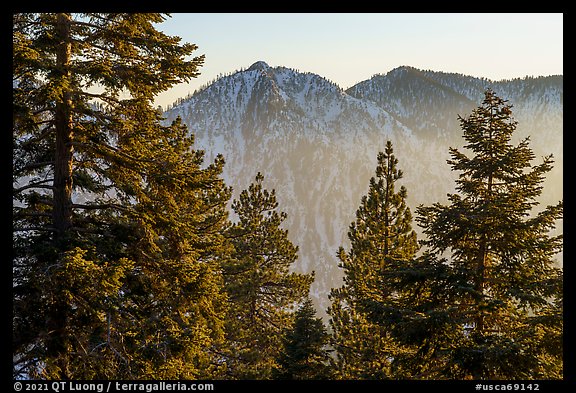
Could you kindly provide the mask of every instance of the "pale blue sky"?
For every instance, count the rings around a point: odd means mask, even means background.
[[[271,66],[284,66],[318,74],[331,80],[343,88],[347,88],[378,73],[384,73],[403,65],[437,71],[454,72],[497,80],[519,77],[563,74],[563,14],[559,13],[351,13],[177,13],[157,27],[169,35],[178,35],[183,41],[199,45],[195,55],[205,54],[205,64],[200,70],[201,76],[186,84],[179,85],[159,96],[155,104],[165,107],[221,74],[230,73],[241,68],[246,68],[256,61],[263,60]]]

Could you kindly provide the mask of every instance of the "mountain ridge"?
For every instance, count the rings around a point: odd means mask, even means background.
[[[452,78],[471,79],[477,79],[491,84],[498,83],[506,83],[521,80],[540,79],[544,78],[563,79],[563,74],[537,75],[525,75],[512,78],[494,79],[486,77],[480,77],[462,73],[445,71],[441,71],[429,69],[422,69],[408,65],[401,65],[383,73],[375,73],[370,78],[362,80],[347,88],[343,88],[335,82],[325,78],[328,81],[344,91],[346,91],[359,84],[374,78],[383,76],[403,70],[408,69],[427,74],[441,74]],[[280,68],[285,68],[297,72],[302,72],[295,68],[283,66],[277,66],[273,67],[263,60],[258,60],[247,68],[240,68],[225,74],[221,74],[209,82],[208,82],[187,95],[176,99],[173,103],[167,105],[165,110],[168,111],[177,106],[185,102],[195,95],[219,80],[240,72],[256,70],[263,68],[267,69]],[[303,73],[312,73],[307,71]]]
[[[205,150],[207,162],[220,153],[225,157],[224,179],[234,189],[234,196],[247,187],[258,171],[265,175],[264,187],[276,189],[280,209],[289,215],[285,223],[292,241],[300,247],[297,271],[317,273],[312,295],[321,313],[326,308],[328,290],[341,284],[341,274],[335,254],[339,246],[347,246],[347,230],[375,168],[377,153],[383,149],[387,140],[392,141],[399,164],[405,175],[401,182],[407,188],[410,207],[437,202],[445,202],[447,193],[454,192],[455,175],[446,164],[449,147],[463,148],[458,116],[466,115],[481,103],[484,89],[490,87],[503,98],[511,100],[513,113],[518,121],[518,139],[530,135],[537,157],[553,152],[558,164],[546,190],[543,200],[549,204],[562,198],[562,135],[563,93],[562,78],[547,77],[520,79],[491,83],[485,79],[433,71],[425,71],[406,66],[396,68],[384,75],[376,75],[345,90],[323,76],[282,66],[272,67],[260,60],[246,69],[221,77],[164,113],[167,122],[180,117],[195,136],[197,148]]]

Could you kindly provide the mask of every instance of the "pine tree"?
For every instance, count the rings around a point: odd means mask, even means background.
[[[286,213],[277,211],[278,206],[275,190],[269,191],[263,188],[263,175],[259,172],[248,190],[243,190],[238,199],[233,201],[232,208],[239,220],[231,226],[226,235],[233,247],[231,258],[224,264],[224,278],[230,306],[226,327],[226,342],[224,348],[220,351],[228,369],[225,377],[233,379],[270,379],[275,368],[281,345],[283,329],[292,323],[294,315],[293,308],[307,297],[314,275],[289,272],[297,258],[298,248],[288,239],[288,231],[281,228],[281,224],[287,217]]]
[[[413,359],[414,378],[449,379],[545,379],[562,377],[562,270],[555,265],[554,257],[562,248],[562,235],[552,237],[550,232],[562,216],[563,206],[562,202],[535,212],[545,174],[552,169],[552,156],[545,157],[540,165],[531,165],[534,155],[529,147],[529,137],[515,145],[511,142],[517,123],[512,116],[511,106],[488,88],[481,105],[466,118],[459,118],[470,157],[454,148],[450,148],[452,170],[461,172],[455,186],[458,193],[449,194],[449,205],[437,204],[417,208],[417,220],[426,235],[426,252],[410,269],[406,269],[405,283],[417,295],[412,305],[410,318],[405,318],[403,323],[404,339],[419,347],[418,355]]]
[[[231,194],[220,178],[223,161],[221,157],[204,169],[202,152],[193,150],[193,140],[178,121],[168,126],[161,125],[162,117],[151,105],[154,96],[173,85],[197,76],[204,57],[186,59],[197,47],[157,31],[153,25],[164,20],[161,14],[13,14],[13,199],[13,278],[13,343],[14,375],[38,378],[146,378],[199,377],[206,370],[211,344],[221,337],[225,295],[220,292],[219,257],[225,248],[221,232],[227,220],[226,204]]]
[[[179,119],[170,127],[171,133],[155,140],[154,152],[145,155],[158,161],[147,173],[147,180],[134,196],[138,199],[131,221],[137,241],[130,245],[129,254],[138,268],[131,271],[122,289],[126,298],[117,308],[120,318],[117,322],[129,355],[135,350],[139,354],[129,363],[132,375],[149,379],[188,379],[211,378],[216,371],[211,350],[214,345],[223,339],[223,322],[227,309],[220,264],[229,252],[223,233],[228,224],[228,212],[226,206],[231,194],[221,178],[224,161],[219,155],[213,163],[204,168],[204,152],[193,150],[193,138],[187,136],[187,129],[179,123]]]
[[[397,166],[398,161],[393,152],[392,143],[388,141],[384,152],[379,152],[376,176],[370,179],[368,194],[362,197],[361,204],[356,213],[356,221],[351,224],[348,234],[351,244],[350,252],[340,248],[337,255],[344,270],[344,286],[331,291],[330,323],[333,331],[333,343],[337,356],[337,362],[341,379],[371,379],[398,378],[402,372],[395,364],[409,349],[397,344],[391,334],[391,325],[402,306],[404,297],[403,290],[398,284],[397,271],[413,258],[418,250],[416,235],[411,226],[412,216],[406,203],[407,191],[403,185],[397,193],[394,184],[404,176]]]
[[[312,301],[308,298],[300,307],[296,312],[294,322],[290,329],[287,329],[283,339],[283,349],[277,361],[279,367],[275,374],[275,379],[288,379],[292,380],[297,379],[330,379],[331,375],[330,360],[330,354],[327,348],[329,337],[321,318],[317,318],[315,309]]]

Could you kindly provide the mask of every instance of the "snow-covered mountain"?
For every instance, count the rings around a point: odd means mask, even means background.
[[[519,121],[519,134],[528,135],[537,139],[532,142],[543,141],[546,145],[550,138],[561,136],[562,118],[563,88],[563,76],[556,76],[493,81],[483,78],[477,78],[460,74],[418,70],[412,67],[403,66],[395,69],[386,74],[377,75],[350,88],[346,92],[354,97],[371,101],[385,109],[421,137],[436,139],[445,138],[451,142],[461,140],[461,134],[457,115],[466,115],[481,103],[487,86],[492,88],[499,96],[508,100],[514,105],[513,110],[515,118]]]
[[[401,67],[359,83],[346,91],[321,76],[284,67],[271,67],[261,60],[248,68],[220,78],[164,113],[168,121],[180,116],[195,136],[197,147],[205,150],[207,160],[211,161],[216,154],[222,153],[226,160],[224,179],[233,187],[235,197],[252,182],[258,170],[264,174],[266,188],[276,189],[280,208],[288,214],[286,224],[291,240],[300,247],[298,269],[304,272],[316,271],[313,294],[321,311],[328,306],[327,295],[330,288],[341,285],[341,274],[335,254],[339,246],[348,244],[346,234],[362,196],[367,192],[369,178],[374,175],[377,153],[384,149],[387,140],[392,141],[408,193],[408,201],[413,211],[417,205],[446,201],[446,194],[453,191],[456,176],[446,164],[449,146],[459,147],[463,145],[458,115],[465,116],[482,101],[485,88],[490,87],[514,105],[513,111],[518,122],[518,138],[529,134],[537,157],[553,152],[557,162],[554,173],[550,175],[543,202],[552,204],[562,198],[562,139],[563,93],[562,76],[519,79],[495,82],[463,75],[420,70],[410,67]]]

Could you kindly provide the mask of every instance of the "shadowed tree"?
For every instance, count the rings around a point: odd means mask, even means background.
[[[312,301],[308,298],[300,307],[296,312],[293,325],[287,329],[283,339],[283,348],[277,362],[279,367],[275,373],[275,378],[280,379],[330,379],[331,375],[330,354],[327,348],[329,341],[329,336],[323,323],[321,318],[316,317],[316,313]]]
[[[162,14],[104,14],[13,14],[13,344],[14,376],[63,379],[116,378],[198,378],[208,371],[210,345],[221,337],[225,297],[220,291],[219,257],[223,249],[222,229],[227,220],[226,204],[231,194],[220,178],[224,159],[220,158],[205,168],[202,152],[193,150],[193,141],[179,121],[164,126],[159,112],[152,107],[153,97],[174,85],[197,76],[204,57],[189,57],[197,47],[157,31],[154,25],[166,19]]]
[[[270,379],[282,346],[282,335],[284,328],[292,323],[294,318],[294,307],[307,297],[314,274],[301,274],[289,271],[297,257],[298,248],[288,238],[288,231],[280,227],[287,216],[285,212],[277,212],[278,205],[275,190],[269,191],[263,188],[264,177],[259,172],[253,182],[231,205],[239,220],[232,225],[225,234],[234,249],[229,260],[224,264],[225,287],[230,301],[230,307],[226,322],[226,342],[221,352],[227,367],[226,378],[239,379]]]
[[[332,303],[328,311],[333,332],[333,344],[337,357],[337,364],[340,379],[374,379],[397,378],[403,373],[395,364],[399,358],[408,353],[410,349],[396,343],[391,334],[390,324],[397,318],[398,310],[404,308],[404,291],[397,283],[396,272],[415,256],[418,249],[416,235],[411,226],[412,216],[406,203],[407,191],[402,185],[397,192],[395,185],[402,177],[402,172],[397,167],[398,161],[393,152],[392,143],[388,141],[384,152],[379,153],[375,176],[370,179],[368,194],[362,197],[361,204],[356,213],[356,221],[351,224],[348,234],[352,248],[347,252],[341,247],[337,254],[344,272],[344,284],[341,288],[333,289],[330,295]]]

